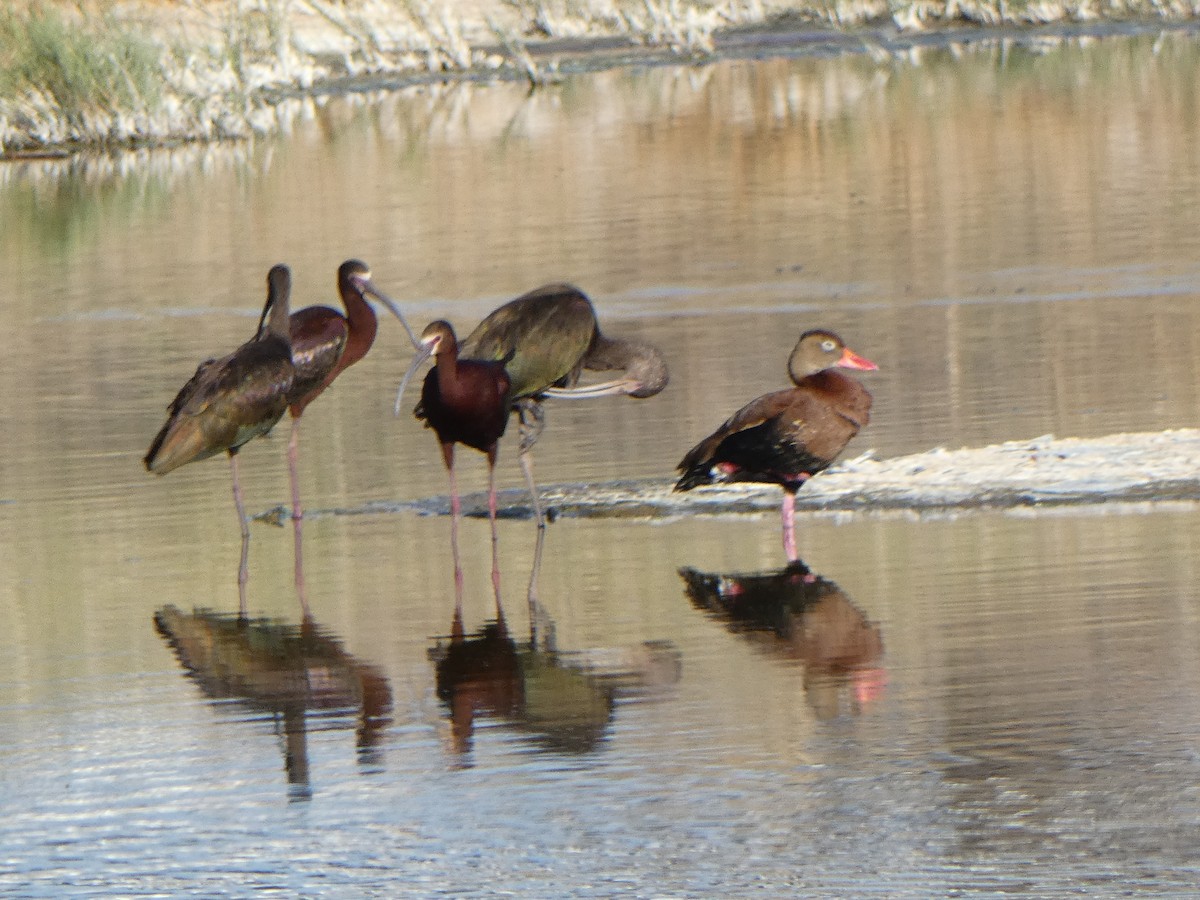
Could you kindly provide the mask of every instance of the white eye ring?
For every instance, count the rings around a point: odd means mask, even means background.
[[[825,352],[833,352],[835,349],[835,343],[831,340],[827,339],[821,342],[821,349]]]

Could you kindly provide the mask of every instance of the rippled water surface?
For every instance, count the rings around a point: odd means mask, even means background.
[[[310,106],[278,142],[0,167],[0,251],[7,339],[0,374],[0,894],[11,896],[463,896],[600,897],[1188,894],[1200,880],[1200,619],[1196,508],[1179,504],[978,512],[951,518],[800,516],[801,565],[785,568],[775,516],[675,517],[657,522],[562,518],[548,528],[534,609],[526,601],[536,533],[527,519],[501,522],[502,608],[491,595],[487,522],[463,523],[466,599],[456,616],[446,518],[369,512],[371,503],[444,494],[447,484],[433,436],[390,408],[410,353],[395,321],[383,320],[375,348],[306,413],[300,442],[311,621],[299,623],[290,529],[253,525],[249,621],[235,619],[238,541],[226,465],[218,458],[153,479],[139,462],[171,398],[200,361],[248,337],[272,262],[292,264],[298,303],[332,302],[337,263],[359,255],[417,325],[444,316],[465,330],[499,302],[547,281],[572,280],[593,295],[606,331],[656,342],[671,363],[672,383],[658,398],[552,405],[535,458],[542,483],[667,477],[684,451],[749,397],[784,384],[786,356],[801,329],[824,324],[873,361],[874,419],[849,450],[889,455],[1044,435],[1087,436],[1197,425],[1200,47],[1181,35],[931,49],[910,57],[747,62],[591,74],[531,93],[515,86],[462,86]],[[240,454],[248,505],[257,513],[286,502],[285,428]],[[484,487],[483,458],[461,452],[463,489]],[[501,449],[500,483],[520,485],[512,434]]]

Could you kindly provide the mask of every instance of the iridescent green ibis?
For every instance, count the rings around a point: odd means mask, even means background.
[[[661,353],[654,347],[637,341],[613,339],[601,334],[592,302],[582,291],[568,284],[550,284],[529,292],[497,308],[482,321],[461,344],[460,358],[502,362],[509,377],[508,408],[517,412],[522,430],[518,456],[530,493],[534,515],[540,529],[545,524],[533,476],[531,450],[545,424],[541,403],[545,397],[580,399],[622,394],[641,399],[658,394],[668,383],[667,367]],[[578,385],[582,370],[619,371],[617,378],[594,385]],[[395,405],[399,412],[400,394]]]
[[[436,363],[425,376],[421,400],[415,414],[436,432],[450,481],[452,524],[451,534],[455,571],[456,598],[462,598],[463,577],[458,548],[458,526],[461,515],[461,502],[456,481],[454,464],[455,444],[461,443],[485,453],[488,461],[488,491],[492,546],[492,582],[498,598],[499,590],[498,541],[496,527],[495,465],[499,440],[505,431],[511,407],[510,395],[511,383],[504,362],[461,359],[454,330],[448,322],[438,320],[428,325],[422,333],[418,353],[402,381],[396,404],[416,369],[432,355]]]
[[[377,332],[377,318],[365,295],[369,295],[383,302],[400,321],[415,347],[417,341],[396,303],[379,291],[372,281],[369,268],[361,260],[351,259],[342,263],[337,272],[337,286],[346,314],[327,306],[309,306],[290,315],[289,329],[295,377],[287,396],[292,422],[288,446],[288,464],[291,490],[295,548],[295,581],[302,605],[307,616],[302,560],[302,526],[303,512],[300,499],[297,461],[300,418],[306,408],[347,368],[363,358],[371,348]]]
[[[717,481],[772,483],[783,487],[782,521],[784,546],[789,560],[797,559],[794,529],[795,493],[809,478],[830,466],[857,432],[868,423],[872,396],[859,382],[835,369],[875,370],[878,366],[852,352],[835,333],[824,330],[811,330],[802,334],[789,359],[788,371],[794,387],[766,394],[748,403],[685,455],[677,468],[682,474],[674,488],[680,492]]]
[[[237,453],[249,440],[269,432],[286,411],[294,377],[289,331],[290,270],[283,264],[274,266],[268,274],[268,297],[257,335],[229,355],[202,363],[168,408],[168,418],[143,459],[148,471],[162,475],[191,462],[226,452],[230,461],[234,499],[241,529],[242,545],[238,580],[241,615],[246,614],[249,532],[238,475]]]

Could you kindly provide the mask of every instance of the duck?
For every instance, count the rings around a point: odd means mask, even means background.
[[[852,351],[837,334],[824,328],[802,332],[788,360],[788,371],[793,387],[764,394],[750,401],[689,451],[676,468],[680,475],[673,490],[684,491],[718,482],[747,482],[777,484],[784,490],[781,511],[784,547],[789,560],[797,560],[794,526],[795,494],[807,480],[832,465],[852,438],[869,423],[872,397],[862,383],[839,370],[875,371],[877,365]]]

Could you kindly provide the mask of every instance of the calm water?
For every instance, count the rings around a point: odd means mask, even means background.
[[[467,596],[456,620],[445,518],[342,514],[375,501],[427,497],[447,489],[433,437],[389,408],[409,355],[396,323],[383,320],[376,348],[305,415],[301,452],[309,591],[316,622],[299,627],[289,530],[253,526],[249,622],[233,621],[238,542],[225,463],[217,459],[151,479],[139,462],[168,402],[199,360],[237,345],[250,332],[272,262],[292,264],[300,303],[331,302],[337,263],[360,255],[418,325],[444,315],[464,329],[501,301],[549,280],[571,279],[593,294],[608,332],[656,341],[670,360],[673,383],[659,398],[551,406],[536,457],[542,483],[667,476],[685,449],[748,398],[783,383],[785,359],[800,329],[825,324],[878,364],[875,419],[851,449],[888,455],[1053,434],[1086,436],[1197,425],[1200,273],[1200,44],[1172,36],[931,51],[881,64],[865,59],[774,61],[597,74],[530,94],[515,86],[445,88],[306,108],[278,142],[0,168],[0,257],[9,343],[0,363],[0,891],[6,896],[528,896],[533,897],[868,896],[1188,894],[1200,880],[1200,514],[1189,504],[971,515],[800,517],[801,568],[784,570],[775,516],[626,521],[561,519],[548,529],[535,616],[524,599],[535,546],[529,521],[502,522],[503,619],[490,592],[487,523],[464,523]],[[241,456],[248,504],[260,512],[286,500],[285,438],[251,444]],[[461,454],[464,489],[484,487],[483,458]],[[499,479],[519,485],[514,447],[504,445]]]

